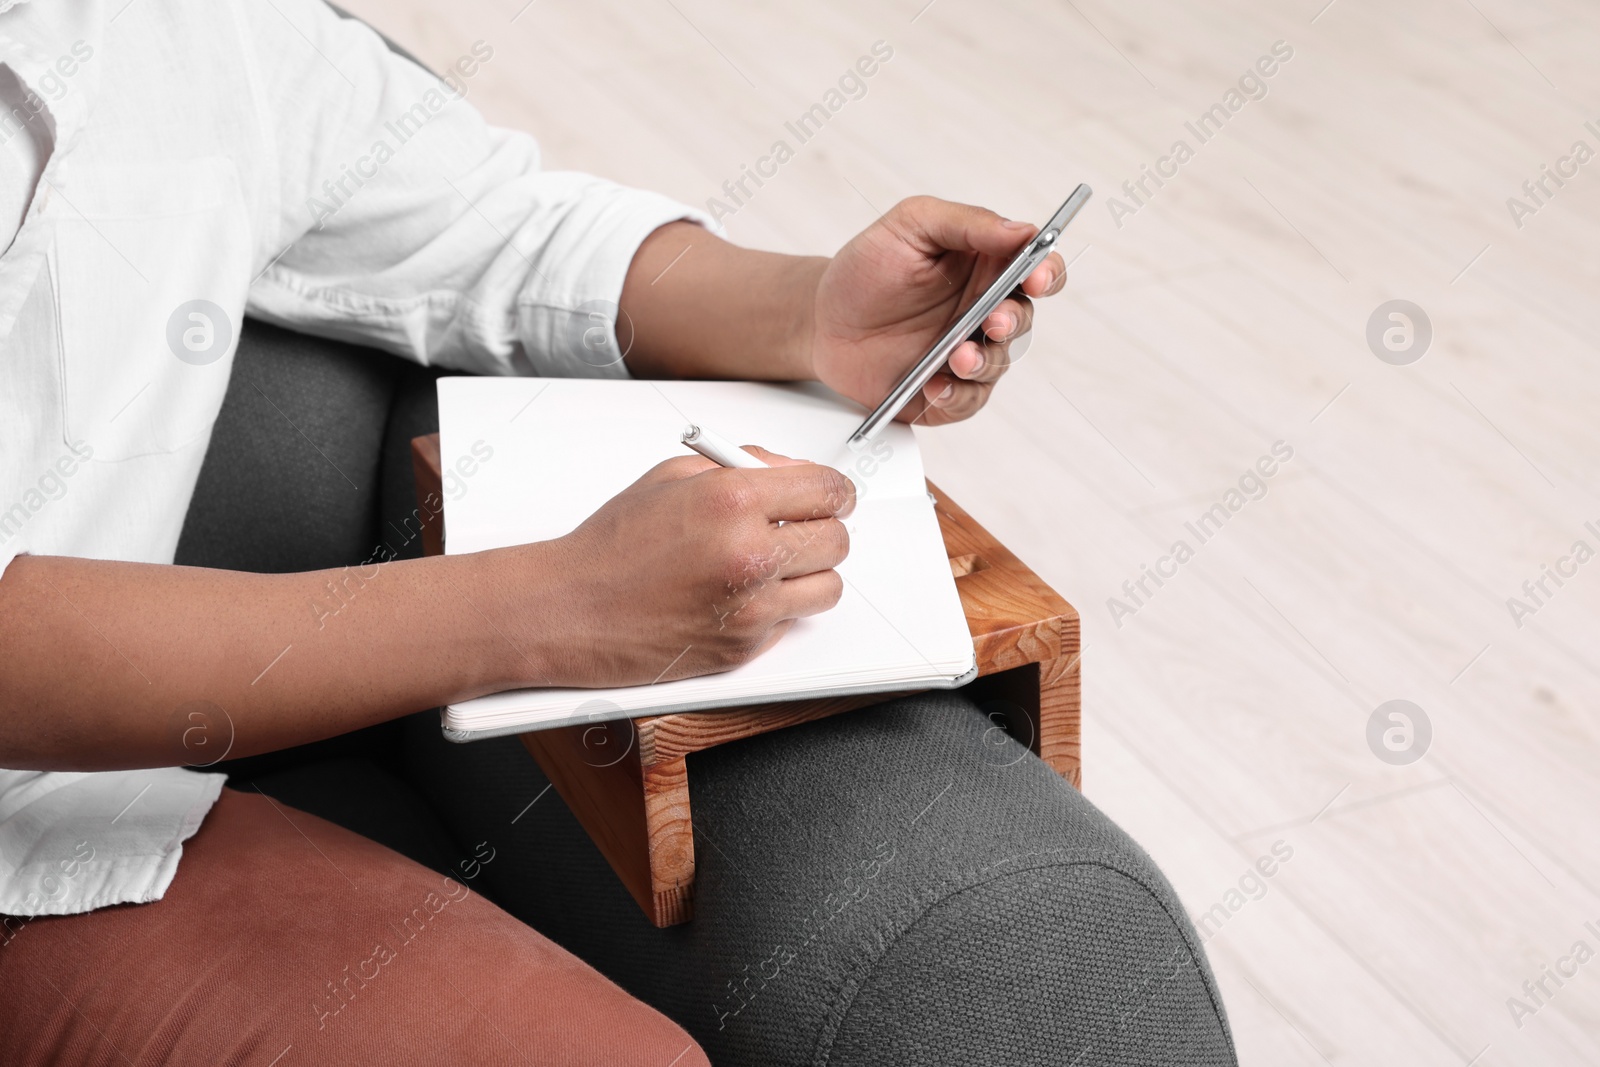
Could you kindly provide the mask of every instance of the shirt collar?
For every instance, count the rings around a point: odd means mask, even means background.
[[[67,84],[65,92],[46,100],[57,120],[80,121],[89,97],[93,96],[104,61],[98,56],[104,31],[103,0],[53,0],[49,3],[29,3],[25,0],[0,0],[0,61],[10,65],[35,93],[39,91],[38,81],[70,53],[76,55],[76,48],[86,46],[95,59],[83,63]],[[65,131],[58,130],[58,146]]]

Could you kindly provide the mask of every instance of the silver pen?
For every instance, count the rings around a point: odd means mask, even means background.
[[[862,423],[849,439],[850,448],[859,448],[873,437],[905,407],[944,365],[955,349],[977,331],[985,320],[1013,290],[1039,266],[1054,248],[1062,230],[1072,220],[1093,193],[1088,185],[1080,184],[1034,238],[1014,258],[978,300],[933,346],[886,398]]]

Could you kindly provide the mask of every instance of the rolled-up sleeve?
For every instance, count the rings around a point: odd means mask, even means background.
[[[390,50],[369,27],[333,14],[320,0],[287,0],[275,5],[251,5],[264,138],[270,146],[273,189],[258,198],[264,218],[247,310],[258,317],[313,334],[370,344],[424,364],[489,374],[623,377],[632,324],[617,319],[623,280],[637,248],[652,231],[673,220],[709,221],[703,214],[660,195],[577,173],[542,170],[537,143],[527,134],[489,126],[469,101],[473,76],[493,61],[493,48],[479,41],[446,83]]]

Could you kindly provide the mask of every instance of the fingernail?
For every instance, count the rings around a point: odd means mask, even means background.
[[[1007,313],[1002,313],[998,315],[1000,325],[997,334],[1000,339],[1010,335],[1015,328],[1016,324],[1015,318],[1011,315]]]
[[[1024,221],[1005,219],[1001,223],[1005,228],[1016,229],[1024,229],[1031,228],[1031,224]]]
[[[935,401],[936,404],[942,404],[950,398],[954,392],[954,383],[946,384],[944,389],[940,392]]]

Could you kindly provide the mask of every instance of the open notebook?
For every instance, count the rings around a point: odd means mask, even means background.
[[[759,444],[779,453],[831,464],[851,476],[858,489],[858,509],[845,521],[852,537],[841,602],[828,612],[798,621],[778,643],[757,658],[727,673],[617,689],[524,689],[468,700],[444,709],[445,734],[457,741],[583,722],[810,697],[956,686],[976,673],[973,646],[950,570],[913,432],[895,423],[859,454],[844,443],[861,419],[861,410],[821,387],[720,382],[655,382],[578,379],[447,378],[438,381],[447,553],[458,554],[563,536],[660,460],[687,453],[679,438],[689,422],[708,427],[733,442]]]

